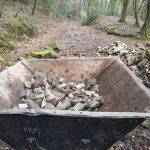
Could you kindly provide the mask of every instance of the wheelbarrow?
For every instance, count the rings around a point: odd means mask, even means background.
[[[113,143],[122,138],[145,120],[145,119],[150,118],[150,113],[145,112],[146,107],[150,105],[150,90],[145,87],[142,83],[119,59],[113,58],[89,58],[84,59],[69,59],[35,60],[24,60],[5,70],[0,73],[0,138],[17,150],[22,150],[26,149],[33,150],[77,150],[81,149],[92,150],[105,150],[110,147]],[[35,71],[40,71],[45,73],[49,79],[56,77],[62,77],[69,81],[78,81],[96,78],[99,84],[100,91],[106,102],[102,107],[101,112],[76,111],[64,110],[33,109],[11,109],[19,103],[20,99],[19,95],[22,87],[25,80],[29,80],[31,78]]]

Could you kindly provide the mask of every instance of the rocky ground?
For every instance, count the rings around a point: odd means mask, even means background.
[[[150,49],[146,49],[143,45],[139,44],[136,44],[134,47],[130,48],[126,45],[123,43],[119,41],[117,41],[113,43],[108,45],[105,47],[100,47],[99,46],[98,51],[101,57],[102,56],[117,56],[134,72],[137,76],[141,78],[143,82],[146,87],[150,88]]]
[[[37,51],[43,48],[48,46],[51,42],[56,41],[60,46],[60,51],[57,57],[91,57],[115,55],[119,56],[143,81],[146,86],[150,87],[149,83],[150,81],[150,64],[149,66],[150,58],[146,51],[146,50],[150,49],[148,42],[148,40],[142,41],[136,39],[132,39],[110,35],[100,30],[95,25],[89,26],[81,26],[79,22],[73,21],[69,22],[67,21],[63,22],[64,23],[55,20],[47,22],[50,23],[45,30],[44,34],[39,32],[39,35],[34,38],[24,41],[17,43],[17,50],[13,51],[9,54],[1,55],[4,59],[8,61],[13,63],[17,62],[19,58],[25,54],[26,52],[30,52],[32,49]],[[140,126],[133,131],[123,139],[115,144],[110,150],[137,150],[135,149],[144,150],[149,150],[150,144],[150,130],[144,128]],[[2,143],[0,149],[1,150],[12,149]],[[0,64],[0,70],[6,69],[2,61]],[[119,40],[120,44],[114,43]]]

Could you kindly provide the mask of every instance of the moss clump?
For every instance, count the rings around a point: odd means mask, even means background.
[[[54,43],[51,43],[50,48],[51,46],[53,50],[58,51],[59,51],[59,46],[56,42],[52,42]]]
[[[0,56],[0,63],[5,63],[5,59],[4,58]]]
[[[149,49],[147,50],[146,51],[146,55],[150,57],[150,49]]]
[[[11,62],[5,62],[5,66],[8,67],[12,66],[14,64]]]
[[[57,58],[57,52],[59,51],[59,47],[57,43],[56,42],[52,42],[54,43],[51,43],[50,47],[43,49],[40,51],[33,51],[25,54],[25,57],[28,58],[33,58],[42,59],[49,58],[47,59],[53,58]]]
[[[14,43],[11,39],[8,33],[5,31],[1,29],[0,30],[0,54],[8,53],[9,52],[15,49],[15,47]]]
[[[36,58],[40,59],[49,58],[57,58],[57,52],[56,54],[55,50],[51,49],[53,48],[51,47],[47,49],[45,49],[43,50],[38,52],[34,51],[31,52],[26,54],[25,56],[28,58]]]
[[[11,21],[11,22],[7,24],[6,28],[7,32],[10,32],[15,39],[19,40],[24,38],[24,34],[25,35],[29,37],[32,37],[34,34],[34,27],[31,26],[26,24],[25,22],[18,20],[15,20]]]

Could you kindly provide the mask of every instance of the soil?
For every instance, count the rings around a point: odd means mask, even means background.
[[[130,47],[134,47],[137,43],[145,45],[149,42],[148,40],[142,41],[136,39],[132,39],[121,37],[120,37],[113,35],[109,35],[105,32],[102,31],[97,28],[97,25],[85,26],[81,26],[80,22],[74,21],[67,21],[61,22],[54,20],[49,20],[48,23],[49,25],[45,28],[44,33],[40,32],[35,38],[29,39],[25,41],[17,43],[17,50],[13,51],[9,54],[1,55],[6,60],[13,63],[17,62],[19,57],[32,50],[40,50],[43,48],[48,46],[51,42],[56,41],[60,46],[59,58],[60,57],[93,57],[99,55],[94,51],[98,46],[102,47],[119,40],[121,41]],[[124,138],[118,142],[113,145],[110,149],[111,150],[150,150],[150,130],[145,129],[140,126],[139,126]],[[0,150],[7,150],[12,148],[7,148],[6,144],[0,141]],[[4,64],[0,64],[0,70],[1,72],[5,68]],[[127,23],[129,24],[131,29],[133,29],[134,28],[133,23],[131,24]],[[134,32],[138,32],[140,30],[135,28]],[[108,20],[112,20],[112,17],[111,19],[107,18]],[[116,20],[112,21],[116,22],[117,18]],[[101,22],[104,20],[103,18]]]

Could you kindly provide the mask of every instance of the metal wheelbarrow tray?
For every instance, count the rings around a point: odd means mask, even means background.
[[[104,150],[108,148],[116,141],[123,137],[143,121],[147,118],[150,118],[150,113],[143,112],[145,108],[150,105],[150,90],[145,87],[142,83],[120,60],[113,58],[95,58],[91,59],[74,59],[40,60],[25,60],[7,69],[0,73],[0,138],[5,141],[17,150],[29,149],[42,150],[76,150],[80,149],[97,150]],[[62,77],[69,81],[75,81],[96,78],[100,86],[101,95],[103,96],[106,102],[102,108],[102,112],[80,112],[65,110],[50,110],[42,109],[34,110],[10,109],[14,106],[18,104],[20,100],[19,95],[20,91],[23,86],[24,81],[30,79],[35,71],[40,71],[45,73],[49,79],[56,77]]]

